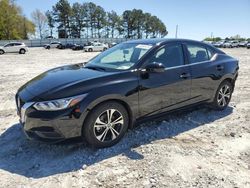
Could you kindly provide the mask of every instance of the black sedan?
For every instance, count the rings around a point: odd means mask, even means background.
[[[83,50],[84,47],[83,46],[79,44],[75,44],[71,49],[75,51]]]
[[[124,135],[128,128],[132,128],[135,122],[159,116],[172,111],[199,104],[205,103],[217,110],[224,110],[229,104],[238,74],[238,61],[213,46],[196,41],[176,39],[150,39],[125,42],[111,48],[95,57],[87,63],[64,66],[50,70],[34,78],[19,89],[16,95],[17,108],[21,123],[28,138],[49,142],[55,142],[74,137],[83,137],[91,145],[95,147],[107,147],[116,144]]]

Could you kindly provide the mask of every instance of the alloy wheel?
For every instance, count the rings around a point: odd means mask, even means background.
[[[122,130],[122,128],[124,124],[124,118],[123,116],[118,110],[114,109],[108,109],[99,115],[95,122],[94,127],[94,134],[97,139],[101,142],[109,142],[115,140],[120,134]]]
[[[217,98],[217,102],[220,107],[224,107],[229,103],[231,96],[231,91],[230,87],[226,84],[222,86],[219,91]]]

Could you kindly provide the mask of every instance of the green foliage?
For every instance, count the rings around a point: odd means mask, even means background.
[[[52,12],[47,12],[47,17],[50,29],[52,29],[56,24],[59,32],[59,37],[79,37],[83,36],[87,37],[98,38],[105,36],[106,37],[116,37],[137,38],[160,37],[165,37],[168,33],[165,24],[158,18],[148,13],[144,13],[141,9],[125,10],[120,17],[115,11],[107,12],[101,7],[91,2],[87,3],[75,3],[71,6],[68,0],[59,0],[55,5]]]
[[[29,35],[29,34],[33,34],[35,31],[35,25],[25,17],[22,14],[21,8],[16,5],[12,1],[8,0],[1,0],[0,3],[0,40],[20,39],[27,39]]]
[[[208,37],[203,40],[205,41],[210,41],[217,42],[223,40],[219,37],[215,37],[211,38],[212,37]]]
[[[53,8],[53,12],[55,19],[56,22],[60,24],[59,25],[58,28],[64,30],[65,36],[63,37],[67,38],[71,28],[70,27],[70,21],[72,14],[72,10],[71,6],[67,0],[59,0]]]
[[[50,36],[54,35],[53,34],[53,29],[55,26],[54,27],[55,22],[53,17],[53,13],[51,11],[47,11],[45,14],[47,18],[48,27],[50,28]]]

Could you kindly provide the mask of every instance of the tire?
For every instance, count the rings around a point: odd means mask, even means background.
[[[94,49],[90,48],[89,47],[88,52],[93,52],[93,50]]]
[[[2,50],[0,50],[0,55],[3,55],[5,52]]]
[[[106,51],[107,50],[106,46],[104,49],[103,47],[103,51]]]
[[[99,105],[92,110],[88,116],[83,126],[82,133],[83,137],[87,142],[87,143],[96,148],[100,148],[109,147],[113,146],[121,140],[125,134],[128,128],[129,120],[128,113],[124,106],[119,103],[110,101],[112,102],[107,102]],[[109,121],[108,115],[108,111],[111,116],[110,120]],[[113,122],[118,121],[114,124],[111,123]]]
[[[47,46],[46,49],[50,50],[50,46]]]
[[[26,50],[24,49],[20,49],[19,53],[21,54],[25,54],[26,52]]]
[[[213,109],[221,111],[225,109],[228,105],[231,99],[232,94],[233,90],[233,86],[231,82],[227,81],[223,81],[218,88],[215,95],[213,102],[211,106]]]

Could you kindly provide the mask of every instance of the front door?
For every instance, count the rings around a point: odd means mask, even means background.
[[[171,110],[180,107],[184,106],[189,103],[191,96],[191,75],[189,66],[185,65],[184,55],[183,51],[182,44],[175,43],[171,43],[166,45],[159,49],[147,63],[154,63],[152,62],[162,63],[166,67],[164,72],[156,73],[142,72],[139,81],[140,88],[139,95],[139,100],[140,116],[148,116],[156,114],[162,112]]]
[[[15,52],[14,43],[11,43],[6,45],[4,47],[5,52]]]

